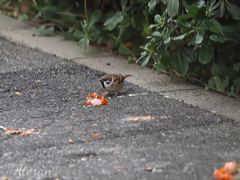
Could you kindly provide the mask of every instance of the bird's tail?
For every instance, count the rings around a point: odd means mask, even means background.
[[[131,76],[133,76],[128,74],[124,76],[123,75],[124,81],[127,77]]]

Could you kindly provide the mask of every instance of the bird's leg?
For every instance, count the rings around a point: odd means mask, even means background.
[[[115,95],[112,97],[117,97],[118,93],[119,92],[115,92]]]

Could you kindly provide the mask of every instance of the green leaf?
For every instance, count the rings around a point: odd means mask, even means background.
[[[185,20],[190,18],[191,16],[188,14],[183,14],[185,15],[181,15],[177,18],[180,20]]]
[[[226,5],[227,9],[229,12],[232,18],[235,20],[239,19],[240,13],[240,9],[237,5],[230,3],[226,0]]]
[[[112,31],[118,24],[118,23],[117,19],[116,21],[111,22],[110,26],[109,24],[108,30]]]
[[[23,22],[27,17],[27,14],[18,14],[18,20],[19,22]]]
[[[79,3],[75,1],[75,3],[78,9],[79,6]]]
[[[222,82],[218,76],[215,76],[214,78],[216,85],[217,89],[221,91],[223,91],[227,86],[229,82],[229,78],[230,80],[229,76],[225,76],[225,80]]]
[[[190,63],[192,63],[196,61],[197,60],[197,56],[196,56],[193,48],[192,47],[188,47],[182,46],[181,48],[181,52],[182,54],[184,59],[185,59]]]
[[[125,9],[127,4],[129,0],[121,0],[121,6],[123,10]]]
[[[188,27],[188,28],[192,27],[191,23],[189,21],[185,20],[177,20],[174,22],[176,22],[178,26],[182,28],[183,27]]]
[[[11,0],[7,1],[4,5],[4,8],[6,8],[10,5],[12,1]]]
[[[124,18],[121,12],[119,11],[117,12],[111,17],[105,21],[104,26],[109,25],[108,29],[111,31],[112,30],[116,27],[119,22],[122,22],[123,18]]]
[[[185,76],[188,70],[189,66],[189,65],[187,61],[181,54],[177,54],[174,59],[173,64],[175,70],[180,74],[184,76]]]
[[[195,42],[196,44],[200,44],[203,40],[203,37],[204,31],[197,31],[195,37]]]
[[[199,52],[199,62],[203,64],[207,64],[211,61],[214,50],[214,49],[211,44],[207,44],[209,45],[202,45],[202,46]]]
[[[142,63],[141,66],[143,68],[147,65],[150,59],[151,55],[152,54],[147,54],[149,55],[145,56],[145,58],[144,58]]]
[[[234,90],[234,86],[232,84],[231,89],[231,95],[235,95]]]
[[[85,38],[80,39],[78,43],[78,46],[79,44],[81,48],[82,47],[84,46],[86,50],[87,50],[89,46],[89,42],[90,42],[88,38],[87,37],[83,37]]]
[[[190,29],[186,27],[182,27],[184,28],[181,28],[181,33],[184,33]]]
[[[236,86],[235,91],[237,93],[239,93],[240,89],[240,77],[238,77],[238,78],[234,80],[234,85]]]
[[[121,45],[119,48],[119,50],[118,50],[120,54],[125,55],[129,55],[129,52],[126,46],[125,45]]]
[[[104,38],[106,37],[99,36],[97,38],[97,44],[99,44],[106,39]]]
[[[81,26],[83,31],[85,31],[85,33],[87,33],[88,25],[86,20],[82,20],[80,23]]]
[[[74,14],[68,13],[70,14],[65,14],[61,15],[62,19],[61,17],[62,21],[67,22],[74,22],[76,20],[76,16]]]
[[[145,51],[143,52],[142,52],[140,57],[137,59],[136,64],[141,61],[145,56],[146,58],[147,53],[146,55],[147,52]]]
[[[217,64],[215,63],[213,63],[211,67],[211,72],[212,76],[225,76],[227,73],[227,68],[225,64],[221,62]]]
[[[205,19],[206,7],[202,7],[198,10],[197,14],[195,18],[197,22],[197,26],[200,26],[198,25],[202,24],[203,20]]]
[[[129,21],[128,23],[122,24],[118,26],[119,30],[118,40],[119,39],[120,39],[124,31],[128,29],[126,28],[129,27],[130,23]]]
[[[131,63],[133,60],[134,59],[130,56],[128,56],[128,63]]]
[[[167,8],[168,14],[170,17],[175,17],[173,16],[177,15],[179,8],[179,0],[169,0]]]
[[[219,32],[216,26],[215,27],[212,21],[210,21],[207,17],[203,22],[203,23],[205,26],[206,27],[211,31],[218,34]]]
[[[75,37],[73,32],[64,32],[59,34],[60,37],[64,37],[64,40],[74,40],[78,39]]]
[[[217,21],[213,19],[209,20],[213,23],[220,33],[221,32],[223,34],[222,28],[221,24]]]
[[[156,71],[160,73],[162,73],[165,69],[165,72],[168,68],[169,67],[165,65],[160,63],[161,62],[157,62],[155,63]]]
[[[192,1],[195,3],[191,4],[197,7],[200,8],[204,6],[205,6],[205,1],[203,0],[198,0],[196,1]]]
[[[184,39],[187,33],[185,33],[178,36],[172,37],[171,36],[171,40],[176,41]]]
[[[222,26],[224,32],[233,33],[237,32],[236,31],[236,28],[233,26]]]
[[[161,23],[161,16],[158,14],[154,16],[154,21],[157,23]]]
[[[193,17],[194,19],[197,14],[199,9],[197,6],[190,6],[188,12],[189,16]]]
[[[137,17],[133,16],[131,19],[132,26],[135,28],[142,26],[142,22],[141,19],[140,19]],[[150,28],[150,27],[149,26],[149,28]]]
[[[220,11],[220,18],[224,16],[225,12],[225,1],[223,1],[221,2]]]
[[[168,39],[167,37],[164,41],[164,44],[169,44],[171,39],[169,36]]]
[[[35,34],[45,35],[45,36],[49,35],[53,35],[54,31],[54,27],[51,27],[47,29],[46,30],[44,25],[39,28],[38,29],[34,28],[33,30]]]
[[[239,70],[240,70],[240,63],[236,63],[238,64],[234,64],[233,67],[234,69]]]
[[[158,0],[150,0],[149,4],[148,2],[149,10],[150,11],[154,10],[156,5],[157,5]]]
[[[213,3],[211,3],[210,9],[214,10],[215,9],[219,8],[220,4],[221,6],[221,1],[217,1],[217,4],[216,2],[215,4],[216,0],[214,0]]]
[[[162,31],[163,35],[166,37],[170,36],[172,30],[172,26],[165,26],[163,30]]]
[[[95,22],[97,22],[101,15],[101,11],[99,10],[97,10],[93,12],[89,20],[88,31],[89,31]]]
[[[164,38],[163,34],[162,34],[158,31],[156,31],[152,33],[151,36],[160,38]]]
[[[238,71],[231,66],[230,65],[227,69],[226,73],[224,74],[230,77],[230,79],[234,79],[238,73]]]
[[[195,34],[187,41],[188,45],[189,46],[194,43],[196,38],[196,34]]]
[[[42,14],[39,10],[38,15],[37,13],[34,17],[33,15],[32,21],[33,20],[37,19],[42,16]]]
[[[42,12],[45,17],[46,18],[50,18],[48,19],[52,18],[53,15],[56,14],[56,10],[57,10],[56,6],[47,6],[43,8],[42,11]]]
[[[214,41],[222,42],[223,44],[227,39],[226,38],[216,34],[212,34],[209,38]]]
[[[84,38],[84,44],[85,50],[87,50],[89,46],[89,40],[86,36],[86,38]]]
[[[77,44],[77,45],[81,45],[82,48],[82,45],[85,40],[85,38],[83,38],[79,40]]]
[[[84,38],[85,36],[85,34],[78,30],[77,29],[74,33],[74,36],[77,38]]]
[[[207,90],[211,88],[216,86],[216,84],[213,76],[208,80],[208,84],[206,86],[206,90]]]
[[[41,11],[45,6],[35,5],[34,4],[34,8],[37,10]]]
[[[92,43],[94,43],[100,33],[100,30],[96,28],[96,29],[90,31],[89,37]]]

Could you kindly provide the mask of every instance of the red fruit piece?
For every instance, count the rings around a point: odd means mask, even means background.
[[[91,100],[91,104],[93,105],[97,105],[98,106],[102,105],[102,103],[100,99],[95,98]]]
[[[227,170],[231,171],[235,171],[236,169],[236,162],[226,162],[224,166],[223,165],[223,170],[225,171],[229,171]]]

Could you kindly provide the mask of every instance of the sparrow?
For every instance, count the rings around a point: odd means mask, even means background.
[[[102,87],[106,92],[107,90],[107,94],[106,95],[110,93],[111,92],[115,92],[115,95],[112,97],[116,97],[118,94],[121,88],[122,90],[124,82],[124,81],[127,77],[131,76],[133,76],[128,74],[124,76],[120,74],[108,74],[110,75],[105,75],[101,77],[102,78],[98,80],[100,81]]]

